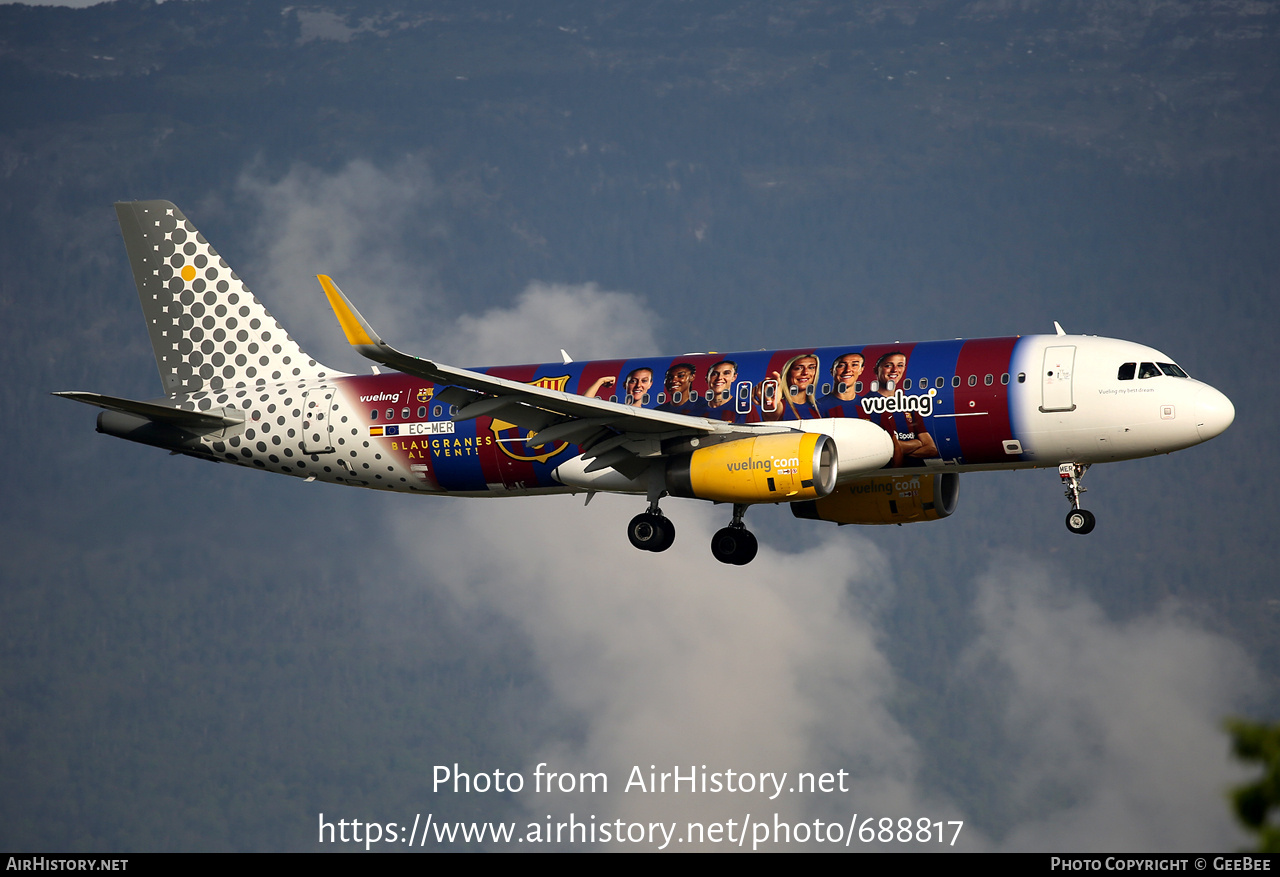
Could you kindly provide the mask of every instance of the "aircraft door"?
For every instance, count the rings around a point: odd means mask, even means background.
[[[320,387],[306,390],[303,394],[302,423],[302,449],[304,453],[311,454],[331,453],[334,449],[331,442],[332,424],[332,415],[334,404],[334,387]]]
[[[1042,368],[1042,404],[1040,408],[1041,412],[1073,411],[1076,407],[1073,400],[1072,380],[1076,350],[1076,346],[1054,346],[1046,348]]]

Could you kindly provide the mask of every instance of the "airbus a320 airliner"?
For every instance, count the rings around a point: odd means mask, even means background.
[[[1188,376],[1167,354],[1129,341],[1064,334],[1027,336],[575,362],[562,352],[562,362],[461,369],[404,354],[385,343],[328,276],[318,279],[350,344],[366,357],[395,371],[360,376],[336,372],[306,355],[177,207],[165,201],[118,203],[116,209],[166,396],[141,402],[80,391],[56,394],[99,407],[97,431],[210,461],[233,463],[313,480],[403,492],[472,497],[609,492],[646,496],[648,507],[627,526],[633,546],[658,553],[672,546],[676,530],[658,504],[667,495],[732,504],[732,519],[712,540],[712,553],[721,562],[742,565],[754,559],[758,542],[742,522],[749,505],[787,502],[796,516],[846,524],[898,524],[949,517],[956,507],[960,472],[1057,467],[1071,507],[1065,522],[1074,534],[1091,532],[1095,516],[1080,507],[1081,480],[1090,465],[1172,452],[1216,437],[1232,423],[1235,410],[1225,394]]]

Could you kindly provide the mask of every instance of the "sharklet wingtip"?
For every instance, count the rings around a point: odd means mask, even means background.
[[[318,274],[317,278],[350,345],[359,348],[370,347],[375,349],[381,340],[328,275]]]

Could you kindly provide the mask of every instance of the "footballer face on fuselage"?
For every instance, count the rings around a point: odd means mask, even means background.
[[[624,384],[625,397],[624,404],[632,406],[642,406],[653,382],[653,370],[648,368],[638,368],[629,373]]]
[[[817,373],[818,365],[818,360],[816,356],[809,355],[796,358],[789,368],[786,377],[786,386],[793,396],[797,398],[807,396]]]
[[[664,388],[668,395],[674,400],[688,399],[695,373],[693,366],[687,363],[678,363],[667,371],[664,383]]]
[[[856,395],[856,386],[863,371],[865,360],[861,353],[848,353],[837,358],[832,367],[832,375],[835,386],[835,395],[839,398],[846,400],[852,400]]]
[[[712,391],[715,401],[727,400],[732,393],[732,386],[737,377],[737,367],[735,362],[725,360],[714,364],[708,372],[707,377],[708,388]]]
[[[882,395],[890,395],[900,386],[906,370],[906,356],[898,350],[882,355],[876,363],[877,391]]]

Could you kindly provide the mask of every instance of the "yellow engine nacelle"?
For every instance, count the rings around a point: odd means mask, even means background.
[[[835,486],[838,466],[835,442],[828,435],[803,433],[781,433],[734,440],[707,447],[670,459],[666,475],[667,489],[672,495],[736,503],[788,502],[825,497]]]
[[[828,495],[813,501],[792,503],[791,510],[796,517],[831,521],[840,524],[893,524],[940,519],[949,516],[955,509],[958,498],[958,473],[934,474],[921,473],[863,479],[843,485]]]

